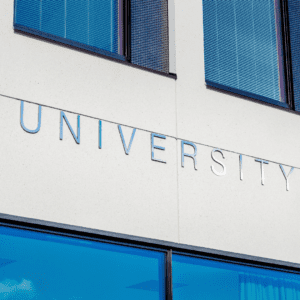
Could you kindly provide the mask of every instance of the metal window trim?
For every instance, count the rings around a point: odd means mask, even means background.
[[[208,80],[206,80],[206,85],[210,87],[222,90],[224,90],[231,93],[247,97],[253,99],[254,99],[273,105],[284,108],[288,109],[290,108],[288,104],[283,102],[281,102],[262,96],[248,92],[234,88],[221,84],[216,83]]]
[[[123,5],[124,3],[124,54],[126,58],[126,59],[130,64],[131,60],[131,11],[130,7],[131,5],[131,1],[129,0],[124,0]]]
[[[172,249],[169,249],[166,256],[166,276],[165,280],[166,290],[165,288],[166,294],[166,300],[173,300],[173,294],[172,277]]]
[[[294,95],[293,90],[293,82],[292,65],[291,54],[290,33],[289,26],[288,5],[287,0],[280,0],[281,16],[281,27],[283,46],[284,69],[285,71],[284,78],[285,76],[286,97],[286,101],[290,108],[290,109],[295,110]]]
[[[93,52],[86,49],[80,48],[74,45],[74,42],[72,45],[57,41],[57,40],[47,38],[47,37],[42,36],[31,33],[27,31],[19,30],[15,28],[14,27],[14,32],[18,34],[25,35],[35,39],[42,40],[47,42],[74,50],[82,52],[90,55],[94,55],[117,63],[131,67],[136,69],[145,71],[162,76],[168,78],[172,79],[177,80],[177,74],[171,73],[166,73],[158,71],[145,67],[133,64],[125,60],[121,60],[111,56],[108,56],[102,53],[98,52]]]

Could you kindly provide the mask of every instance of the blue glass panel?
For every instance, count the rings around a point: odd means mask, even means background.
[[[93,0],[89,2],[89,45],[97,47],[115,53],[119,53],[118,48],[118,27],[115,26],[118,24],[118,1],[114,0],[106,1],[108,0]]]
[[[71,1],[73,0],[66,0],[66,38],[74,40],[83,43],[88,44],[88,33],[89,25],[88,27],[89,15],[88,17],[89,11],[89,1],[83,0]]]
[[[0,288],[2,299],[54,299],[58,300],[75,299],[87,300],[96,299],[133,299],[160,300],[164,299],[164,254],[157,252],[123,246],[65,237],[2,227],[0,227]]]
[[[42,24],[41,31],[62,37],[65,37],[65,0],[43,0],[42,3]]]
[[[122,27],[122,0],[28,0],[16,0],[15,15],[15,26],[21,25],[18,29],[28,31],[27,28],[40,31],[33,31],[30,33],[38,34],[62,42],[105,54],[111,53],[116,55],[114,57],[125,59],[119,56],[123,55],[122,42],[122,36],[123,32]],[[96,49],[104,50],[104,52],[98,51]],[[26,26],[26,30],[22,26]]]
[[[178,255],[173,255],[172,267],[173,281],[173,300],[199,299],[220,300],[296,300],[300,299],[300,276],[294,274],[233,264]]]
[[[37,30],[40,30],[40,25],[41,21],[40,17],[41,9],[41,0],[17,0],[15,6],[15,22],[21,25],[27,26]]]
[[[203,0],[204,44],[205,68],[205,73],[206,81],[221,85],[226,86],[235,90],[240,90],[243,95],[247,94],[252,97],[256,94],[258,99],[271,99],[277,101],[286,101],[280,97],[279,66],[282,59],[277,50],[277,43],[281,43],[280,34],[276,35],[275,8],[274,0]],[[278,28],[281,22],[278,21]]]

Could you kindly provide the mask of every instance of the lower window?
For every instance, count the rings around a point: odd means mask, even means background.
[[[164,283],[164,253],[153,251],[91,241],[11,228],[0,226],[0,299],[49,299],[53,300],[82,299],[138,299],[165,300]]]
[[[300,300],[300,284],[299,267],[296,271],[264,268],[258,264],[249,266],[232,261],[230,257],[221,261],[215,260],[211,257],[206,259],[195,256],[189,256],[182,250],[172,255],[172,249],[167,250],[161,245],[156,245],[151,248],[137,244],[123,244],[111,241],[104,242],[95,237],[95,241],[86,236],[66,236],[55,228],[51,229],[51,233],[38,231],[33,226],[31,230],[0,225],[0,299],[22,299],[73,300],[77,299],[86,300],[96,299],[115,300],[125,299],[150,300],[185,300],[194,299],[221,300]]]
[[[173,300],[200,299],[229,300],[296,300],[300,299],[300,279],[299,275],[294,274],[252,267],[202,259],[178,255],[173,255]]]

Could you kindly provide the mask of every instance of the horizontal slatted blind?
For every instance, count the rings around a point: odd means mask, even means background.
[[[274,1],[270,0],[203,0],[204,43],[205,53],[205,76],[208,84],[228,87],[229,90],[262,100],[271,101],[284,101],[284,99],[280,99],[280,89],[279,62],[278,58],[275,13]]]
[[[121,20],[122,8],[122,0],[16,0],[15,7],[15,25],[21,26],[21,29],[31,29],[33,33],[40,33],[49,38],[58,38],[58,40],[94,51],[101,50],[106,54],[110,53],[118,55],[123,55],[123,36]]]

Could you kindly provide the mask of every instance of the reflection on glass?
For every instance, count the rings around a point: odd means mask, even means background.
[[[296,300],[300,299],[300,279],[299,275],[257,268],[195,258],[177,255],[173,255],[172,267],[173,281],[173,300],[199,299],[220,300]]]
[[[54,300],[83,299],[143,299],[159,300],[164,299],[164,254],[152,251],[71,238],[16,229],[0,227],[0,299],[20,299],[24,300],[31,299],[49,299]]]

